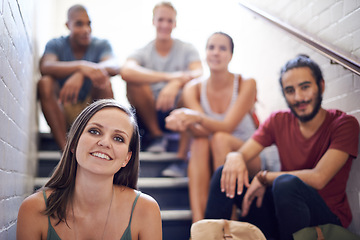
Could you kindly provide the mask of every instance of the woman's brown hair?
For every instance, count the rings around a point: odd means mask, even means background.
[[[66,208],[72,199],[75,185],[76,172],[77,168],[76,151],[79,139],[85,128],[89,120],[99,111],[105,108],[117,108],[124,112],[129,116],[133,126],[133,132],[129,146],[129,152],[132,152],[131,158],[126,167],[120,169],[114,176],[113,183],[116,185],[122,185],[130,188],[137,189],[137,185],[139,170],[139,160],[140,142],[139,131],[134,111],[133,110],[122,105],[112,99],[105,99],[101,100],[98,100],[87,107],[81,112],[72,125],[68,134],[66,146],[59,163],[55,169],[49,181],[45,184],[44,188],[53,190],[49,197],[48,197],[46,209],[43,213],[49,216],[56,217],[59,219],[59,224],[62,220],[66,222]]]

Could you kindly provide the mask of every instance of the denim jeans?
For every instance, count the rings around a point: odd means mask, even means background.
[[[249,215],[239,220],[254,224],[262,231],[267,239],[278,239],[285,240],[292,239],[292,234],[297,231],[305,227],[331,223],[341,225],[340,221],[336,215],[332,213],[316,190],[306,184],[297,177],[289,174],[285,174],[276,178],[272,186],[267,188],[263,200],[262,206],[257,208],[254,200],[250,208]],[[241,209],[242,202],[246,189],[242,192],[244,193],[232,199],[226,197],[225,193],[221,192],[220,183],[222,168],[221,166],[214,174],[211,181],[209,197],[205,214],[205,218],[210,219],[230,219],[234,203]]]

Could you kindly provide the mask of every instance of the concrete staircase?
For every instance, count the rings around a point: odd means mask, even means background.
[[[155,198],[160,206],[163,226],[163,240],[188,240],[190,236],[191,218],[191,213],[189,205],[188,188],[188,178],[168,178],[160,177],[162,170],[175,161],[179,161],[176,157],[174,152],[169,152],[157,154],[146,152],[140,152],[140,176],[138,184],[139,190],[150,195]],[[37,175],[35,182],[35,189],[43,186],[47,181],[54,168],[57,164],[60,158],[60,152],[50,133],[39,133],[39,147]],[[177,145],[175,140],[171,145]]]

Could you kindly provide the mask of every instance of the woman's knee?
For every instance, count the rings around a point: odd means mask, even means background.
[[[226,141],[227,137],[229,134],[225,132],[216,132],[212,135],[211,140],[211,144],[212,148],[222,147],[220,146],[225,145],[226,145]]]
[[[197,137],[193,139],[191,145],[191,151],[197,151],[202,150],[209,149],[209,141],[207,137]]]
[[[190,148],[190,152],[189,169],[193,172],[197,172],[210,171],[209,166],[210,168],[210,159],[209,142],[207,138],[194,138],[192,141]]]

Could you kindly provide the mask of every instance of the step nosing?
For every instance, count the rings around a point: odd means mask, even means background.
[[[192,220],[192,214],[191,210],[161,210],[161,219],[164,220]]]
[[[184,178],[139,178],[138,183],[138,187],[141,188],[157,188],[176,187],[187,187],[188,185],[188,178],[186,177],[182,177]]]
[[[140,161],[164,161],[175,160],[179,160],[176,153],[174,152],[169,152],[157,153],[145,152],[143,151],[139,153],[139,157]]]
[[[139,155],[139,160],[142,162],[148,162],[146,161],[152,162],[173,161],[182,161],[175,155],[177,154],[172,152],[158,153],[144,152],[140,152]],[[59,151],[44,150],[40,150],[39,152],[38,150],[38,156],[39,160],[45,161],[45,160],[49,161],[60,160],[61,156],[61,152]]]
[[[59,160],[61,157],[61,153],[58,151],[40,151],[39,150],[38,155],[39,160]]]
[[[183,187],[188,187],[188,180],[187,176],[182,178],[139,178],[138,183],[138,187],[139,189],[150,188],[154,188]],[[38,177],[36,178],[35,179],[35,185],[38,186],[42,186],[51,178],[43,177]]]

